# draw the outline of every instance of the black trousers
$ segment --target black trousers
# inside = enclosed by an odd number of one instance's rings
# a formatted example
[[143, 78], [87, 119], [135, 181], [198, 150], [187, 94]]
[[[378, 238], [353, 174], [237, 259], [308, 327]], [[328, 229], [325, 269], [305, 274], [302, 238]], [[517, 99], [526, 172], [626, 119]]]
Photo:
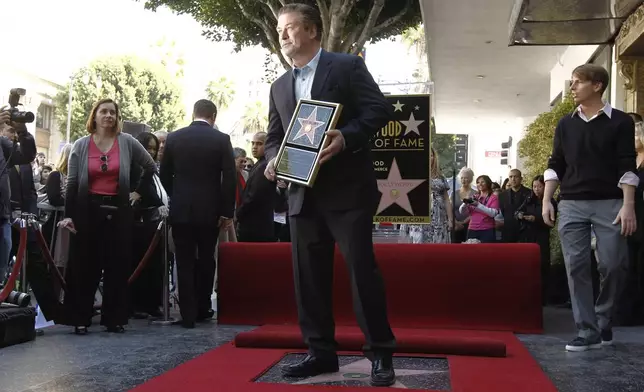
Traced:
[[255, 230], [248, 230], [240, 226], [237, 232], [238, 242], [275, 242], [276, 240], [275, 236], [272, 230], [263, 232]]
[[107, 326], [127, 325], [128, 321], [128, 282], [131, 261], [131, 213], [126, 207], [107, 209], [96, 203], [90, 203], [87, 218], [87, 227], [77, 227], [78, 231], [71, 239], [71, 254], [67, 276], [68, 290], [65, 295], [65, 305], [67, 316], [66, 324], [77, 326], [90, 326], [92, 318], [95, 294], [102, 275], [103, 275], [103, 293], [100, 324]]
[[[136, 312], [143, 312], [148, 313], [159, 310], [162, 305], [163, 287], [163, 262], [164, 240], [162, 235], [145, 267], [136, 280], [134, 280], [130, 286], [130, 310]], [[143, 258], [153, 239], [159, 225], [159, 221], [145, 221], [141, 222], [135, 222], [133, 228], [133, 254], [130, 273], [134, 272]]]
[[288, 220], [287, 220], [285, 224], [283, 224], [275, 222], [274, 224], [275, 228], [276, 240], [279, 242], [291, 242], [290, 230], [290, 226]]
[[195, 321], [199, 315], [211, 309], [211, 296], [213, 291], [216, 262], [214, 256], [219, 232], [219, 228], [215, 225], [173, 224], [172, 231], [175, 249], [179, 289], [180, 312], [183, 320], [188, 322]]
[[320, 212], [305, 203], [301, 214], [290, 217], [295, 284], [300, 328], [311, 353], [318, 356], [334, 355], [338, 345], [334, 338], [335, 330], [332, 308], [333, 284], [334, 246], [337, 243], [347, 263], [352, 288], [354, 308], [358, 323], [366, 339], [365, 351], [372, 351], [376, 353], [389, 354], [395, 349], [395, 338], [388, 322], [384, 283], [374, 257], [372, 234], [372, 213], [367, 209], [336, 212]]

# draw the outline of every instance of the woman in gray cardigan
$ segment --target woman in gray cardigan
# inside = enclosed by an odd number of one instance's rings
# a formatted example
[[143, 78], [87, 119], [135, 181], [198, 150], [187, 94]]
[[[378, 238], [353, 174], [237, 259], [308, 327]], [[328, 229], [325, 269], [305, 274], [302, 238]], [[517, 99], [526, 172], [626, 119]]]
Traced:
[[156, 165], [143, 146], [128, 134], [121, 133], [119, 107], [112, 99], [104, 99], [95, 104], [87, 123], [87, 131], [91, 134], [75, 141], [69, 159], [66, 195], [65, 218], [58, 224], [76, 234], [72, 238], [65, 296], [65, 317], [62, 323], [74, 326], [76, 334], [86, 334], [93, 315], [94, 296], [103, 271], [103, 296], [100, 324], [107, 327], [107, 331], [121, 333], [128, 322], [127, 282], [130, 269], [132, 212], [130, 200], [132, 192], [136, 191], [141, 180], [130, 176], [132, 164], [137, 164], [144, 168], [144, 176], [152, 176], [156, 170]]

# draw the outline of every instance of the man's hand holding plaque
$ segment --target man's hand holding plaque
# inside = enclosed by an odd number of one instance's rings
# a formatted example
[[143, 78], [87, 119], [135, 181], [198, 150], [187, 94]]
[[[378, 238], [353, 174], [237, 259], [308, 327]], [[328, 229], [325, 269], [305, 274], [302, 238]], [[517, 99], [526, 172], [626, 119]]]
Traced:
[[319, 159], [320, 165], [326, 162], [339, 153], [343, 150], [345, 146], [345, 142], [343, 134], [337, 129], [333, 129], [326, 132], [326, 136], [330, 139], [328, 146], [321, 151]]
[[342, 151], [344, 147], [344, 138], [340, 131], [335, 128], [342, 108], [340, 104], [309, 100], [300, 100], [296, 108], [288, 129], [276, 158], [267, 164], [265, 172], [266, 177], [271, 180], [278, 178], [285, 181], [312, 187], [320, 165]]

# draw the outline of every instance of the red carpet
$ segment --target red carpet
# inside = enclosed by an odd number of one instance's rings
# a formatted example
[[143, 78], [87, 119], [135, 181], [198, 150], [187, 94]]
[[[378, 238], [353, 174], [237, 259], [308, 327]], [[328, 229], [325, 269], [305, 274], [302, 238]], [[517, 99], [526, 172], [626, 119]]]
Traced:
[[[268, 368], [279, 361], [288, 351], [281, 349], [253, 349], [237, 348], [230, 343], [211, 351], [172, 370], [134, 389], [133, 392], [178, 392], [182, 391], [257, 392], [340, 391], [362, 392], [383, 390], [381, 388], [357, 387], [301, 386], [252, 382]], [[507, 357], [503, 358], [456, 356], [447, 356], [449, 363], [452, 392], [558, 392], [555, 387], [519, 341], [509, 332], [459, 331], [440, 331], [441, 335], [456, 338], [475, 338], [497, 340], [504, 342], [507, 348]]]
[[[497, 357], [506, 357], [506, 345], [502, 340], [478, 337], [456, 336], [452, 333], [438, 330], [394, 329], [397, 342], [397, 351], [409, 354], [458, 355]], [[279, 326], [264, 326], [248, 332], [239, 333], [234, 340], [235, 346], [239, 348], [266, 348], [302, 350], [306, 349], [299, 327], [292, 325], [283, 325]], [[361, 351], [364, 344], [364, 336], [358, 327], [337, 327], [336, 332], [336, 339], [340, 351]]]
[[[535, 244], [375, 244], [375, 254], [385, 282], [389, 316], [392, 327], [419, 329], [466, 329], [508, 331], [519, 333], [542, 333], [542, 320], [539, 247]], [[218, 318], [220, 324], [239, 325], [297, 324], [290, 243], [255, 244], [251, 243], [222, 243], [219, 249]], [[336, 325], [356, 325], [347, 270], [342, 256], [336, 251], [334, 283], [334, 312]]]

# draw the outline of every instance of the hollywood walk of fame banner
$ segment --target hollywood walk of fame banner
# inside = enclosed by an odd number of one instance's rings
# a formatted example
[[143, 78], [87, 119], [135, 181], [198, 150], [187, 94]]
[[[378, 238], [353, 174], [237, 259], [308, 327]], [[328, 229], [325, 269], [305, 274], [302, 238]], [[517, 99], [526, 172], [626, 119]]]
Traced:
[[334, 129], [341, 113], [342, 105], [328, 102], [301, 99], [298, 103], [277, 156], [276, 161], [276, 177], [285, 181], [297, 183], [309, 187], [313, 186], [319, 167], [319, 152], [328, 145], [329, 141], [325, 133], [329, 130]]
[[390, 222], [399, 223], [428, 224], [431, 219], [430, 158], [430, 94], [421, 95], [386, 95], [387, 100], [393, 107], [393, 118], [372, 139], [373, 164], [381, 197], [374, 219], [376, 223]]

